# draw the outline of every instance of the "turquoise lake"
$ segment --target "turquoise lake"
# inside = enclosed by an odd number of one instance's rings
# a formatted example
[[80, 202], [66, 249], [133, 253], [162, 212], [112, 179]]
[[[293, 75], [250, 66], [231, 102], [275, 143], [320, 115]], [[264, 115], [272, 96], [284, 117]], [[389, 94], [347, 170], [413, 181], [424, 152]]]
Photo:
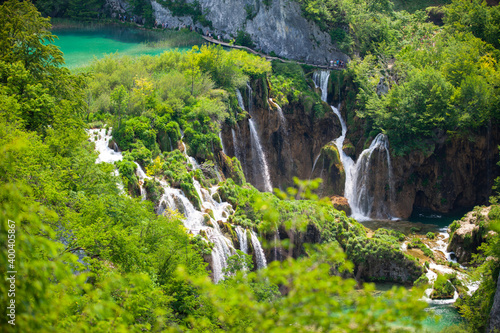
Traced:
[[58, 38], [54, 43], [64, 53], [65, 65], [68, 69], [73, 69], [84, 66], [96, 58], [98, 59], [103, 57], [107, 54], [117, 53], [121, 55], [135, 56], [146, 55], [158, 55], [166, 51], [175, 49], [186, 50], [190, 49], [192, 45], [184, 45], [181, 47], [172, 47], [158, 46], [154, 44], [167, 38], [160, 32], [156, 32], [114, 25], [88, 29], [54, 29], [53, 32]]

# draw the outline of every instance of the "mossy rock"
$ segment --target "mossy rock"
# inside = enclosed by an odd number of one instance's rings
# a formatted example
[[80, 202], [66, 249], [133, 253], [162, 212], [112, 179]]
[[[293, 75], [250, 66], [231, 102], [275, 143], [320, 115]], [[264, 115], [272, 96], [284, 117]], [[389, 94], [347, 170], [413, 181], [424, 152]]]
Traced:
[[224, 164], [222, 168], [225, 175], [229, 178], [233, 179], [234, 183], [238, 185], [243, 185], [246, 181], [240, 162], [236, 157], [231, 158], [224, 154], [223, 155], [223, 164]]

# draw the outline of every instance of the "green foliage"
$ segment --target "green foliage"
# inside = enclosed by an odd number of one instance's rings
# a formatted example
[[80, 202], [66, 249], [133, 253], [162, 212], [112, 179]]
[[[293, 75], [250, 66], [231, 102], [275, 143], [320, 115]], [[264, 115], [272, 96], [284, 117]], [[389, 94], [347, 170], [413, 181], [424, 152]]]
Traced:
[[311, 90], [309, 83], [303, 68], [300, 65], [292, 63], [284, 63], [277, 61], [273, 61], [272, 64], [273, 75], [269, 78], [270, 92], [270, 96], [282, 107], [291, 104], [301, 103], [306, 109], [306, 113], [313, 113], [317, 118], [321, 118], [327, 111], [324, 106], [319, 95]]
[[409, 249], [414, 248], [419, 248], [427, 257], [435, 259], [434, 258], [434, 254], [430, 248], [425, 244], [424, 244], [420, 238], [416, 238], [416, 237], [412, 239], [410, 243], [407, 245]]
[[[254, 48], [255, 46], [250, 35], [249, 34], [243, 30], [238, 30], [237, 33], [237, 35], [235, 39], [235, 43], [239, 45], [245, 46], [250, 48]], [[248, 12], [247, 14], [247, 20], [248, 18]], [[249, 18], [252, 19], [254, 18]]]
[[227, 259], [227, 268], [224, 269], [224, 273], [229, 275], [233, 275], [240, 271], [246, 271], [244, 270], [253, 271], [253, 260], [251, 255], [248, 255], [239, 250], [237, 250], [235, 255], [231, 256]]
[[399, 246], [399, 242], [401, 242], [405, 240], [405, 235], [402, 233], [395, 230], [380, 228], [378, 229], [377, 229], [372, 237], [375, 238], [383, 240], [396, 246]]
[[[367, 285], [357, 292], [353, 292], [356, 284], [354, 280], [346, 280], [330, 274], [331, 264], [345, 260], [343, 254], [334, 246], [324, 246], [317, 249], [310, 249], [309, 257], [299, 260], [289, 259], [283, 262], [272, 262], [268, 269], [246, 275], [238, 274], [231, 280], [239, 283], [234, 287], [225, 283], [217, 285], [212, 284], [208, 279], [192, 279], [193, 283], [209, 296], [210, 303], [213, 307], [220, 326], [224, 331], [237, 332], [244, 330], [253, 331], [284, 332], [337, 331], [353, 332], [371, 327], [380, 332], [390, 330], [392, 321], [398, 318], [398, 324], [419, 326], [419, 322], [425, 315], [421, 310], [426, 306], [421, 302], [407, 302], [407, 290], [394, 288], [382, 297], [373, 296], [373, 285]], [[261, 283], [280, 284], [289, 292], [272, 302], [259, 302], [254, 288], [245, 283], [247, 281]], [[201, 319], [195, 319], [195, 325], [202, 331], [211, 330], [211, 324]]]
[[433, 299], [440, 299], [453, 298], [453, 297], [455, 290], [452, 284], [445, 275], [438, 274], [438, 276], [435, 281], [433, 286], [433, 290], [430, 297]]
[[424, 274], [422, 274], [414, 283], [414, 285], [420, 287], [424, 287], [428, 285], [429, 284], [429, 280], [427, 276]]
[[427, 238], [433, 240], [436, 238], [435, 234], [432, 232], [428, 232], [426, 235]]

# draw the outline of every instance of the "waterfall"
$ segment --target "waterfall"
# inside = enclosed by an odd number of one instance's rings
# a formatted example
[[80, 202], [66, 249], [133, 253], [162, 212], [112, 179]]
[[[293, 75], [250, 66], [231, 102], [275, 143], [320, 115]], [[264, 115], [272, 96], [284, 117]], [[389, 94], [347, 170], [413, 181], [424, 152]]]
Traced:
[[321, 156], [321, 152], [320, 152], [314, 161], [310, 176], [309, 175], [309, 180], [311, 179], [315, 169], [315, 167], [320, 156]]
[[240, 151], [238, 142], [237, 142], [235, 130], [233, 128], [231, 129], [232, 135], [233, 146], [234, 152], [234, 157], [235, 155], [237, 159], [241, 161], [241, 153]]
[[266, 259], [260, 242], [257, 236], [254, 231], [251, 231], [251, 239], [256, 259], [258, 269], [265, 268], [267, 265]]
[[321, 97], [322, 101], [327, 102], [328, 92], [327, 85], [328, 87], [328, 82], [330, 74], [330, 71], [326, 70], [321, 70], [323, 71], [315, 71], [313, 74], [313, 80], [316, 87], [316, 88], [320, 88], [322, 93]]
[[112, 137], [110, 133], [111, 133], [111, 127], [108, 132], [105, 128], [100, 129], [89, 129], [88, 132], [91, 141], [95, 142], [95, 150], [100, 153], [96, 160], [96, 164], [104, 162], [111, 163], [124, 159], [115, 142], [114, 147], [116, 149], [112, 149], [109, 147], [109, 143]]
[[219, 132], [219, 138], [222, 146], [222, 150], [225, 155], [227, 155], [224, 145], [221, 132]]
[[136, 162], [133, 163], [135, 163], [137, 167], [136, 172], [136, 176], [138, 177], [139, 181], [139, 185], [140, 189], [141, 197], [143, 201], [146, 200], [147, 194], [146, 190], [144, 187], [144, 180], [146, 179], [150, 179], [150, 177], [148, 177], [140, 165]]
[[254, 176], [261, 175], [263, 183], [262, 189], [267, 192], [272, 192], [272, 185], [270, 177], [269, 169], [267, 163], [257, 132], [256, 128], [252, 119], [249, 119], [249, 123], [251, 136], [252, 154], [257, 157], [257, 163], [253, 163]]
[[248, 81], [246, 85], [247, 86], [248, 94], [248, 110], [250, 113], [253, 109], [253, 91]]
[[240, 250], [246, 254], [248, 254], [248, 249], [247, 234], [247, 230], [239, 226], [238, 225], [235, 229], [240, 245]]
[[243, 100], [243, 98], [239, 89], [236, 89], [236, 94], [238, 102], [238, 106], [239, 105], [241, 109], [245, 111], [246, 110], [245, 107]]
[[[253, 167], [253, 171], [254, 179], [257, 178], [257, 175], [261, 175], [262, 187], [259, 189], [268, 192], [272, 192], [272, 185], [268, 166], [266, 158], [261, 145], [259, 137], [257, 132], [256, 127], [252, 118], [250, 118], [249, 121], [251, 145], [252, 147], [252, 156], [254, 160]], [[244, 111], [245, 109], [241, 93], [237, 88], [236, 93], [239, 105]], [[251, 96], [251, 88], [247, 82], [247, 86], [249, 91], [249, 96]], [[249, 97], [249, 111], [251, 104], [251, 97]], [[234, 132], [233, 137], [234, 139]]]
[[284, 116], [282, 109], [277, 103], [272, 100], [274, 99], [269, 98], [269, 102], [275, 106], [277, 110], [280, 122], [283, 127], [284, 127], [286, 133], [287, 122], [285, 117]]
[[280, 238], [279, 229], [277, 226], [276, 231], [274, 237], [274, 260], [277, 261], [279, 260], [279, 251], [278, 249], [280, 245]]
[[[385, 198], [376, 197], [372, 185], [377, 184], [379, 191], [384, 184], [383, 194], [385, 194], [385, 187], [389, 186], [389, 206], [394, 200], [394, 188], [388, 138], [382, 134], [378, 134], [371, 144], [369, 148], [364, 150], [360, 155], [356, 163], [343, 151], [343, 146], [347, 131], [347, 126], [338, 109], [331, 105], [332, 110], [339, 120], [342, 128], [342, 135], [333, 141], [337, 148], [346, 174], [344, 198], [346, 196], [352, 211], [352, 217], [358, 220], [367, 220], [373, 218], [392, 219], [391, 211], [390, 207], [386, 207]], [[322, 92], [322, 100], [327, 101], [327, 86], [329, 75], [329, 71], [316, 71], [313, 75], [313, 80], [316, 86], [320, 88]], [[387, 177], [369, 168], [373, 166], [375, 156], [372, 156], [375, 151], [380, 152], [384, 155], [382, 162], [387, 164]], [[380, 154], [376, 154], [378, 159]]]
[[[383, 187], [382, 193], [385, 193], [385, 187], [389, 186], [389, 202], [393, 202], [393, 189], [392, 168], [387, 137], [383, 134], [378, 134], [372, 142], [369, 148], [364, 150], [360, 155], [355, 165], [350, 170], [350, 183], [346, 182], [345, 196], [348, 200], [351, 207], [353, 217], [359, 220], [366, 220], [372, 218], [392, 219], [390, 208], [384, 205], [385, 198], [377, 197], [374, 191], [374, 186], [378, 185], [379, 190]], [[384, 175], [376, 170], [372, 170], [376, 158], [381, 157], [381, 153], [383, 157], [382, 164], [385, 160], [387, 164], [387, 179], [383, 179]]]

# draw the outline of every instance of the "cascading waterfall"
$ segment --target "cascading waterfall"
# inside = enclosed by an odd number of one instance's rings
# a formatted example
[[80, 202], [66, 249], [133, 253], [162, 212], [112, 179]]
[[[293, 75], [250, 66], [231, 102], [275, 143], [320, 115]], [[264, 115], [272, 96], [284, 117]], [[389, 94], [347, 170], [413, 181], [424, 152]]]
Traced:
[[[254, 178], [261, 174], [262, 180], [261, 178], [262, 185], [260, 189], [268, 192], [272, 192], [272, 185], [268, 166], [266, 158], [262, 148], [255, 124], [252, 118], [249, 119], [250, 135], [252, 150], [252, 156], [254, 157], [253, 170]], [[244, 111], [245, 109], [242, 96], [239, 90], [237, 88], [236, 93], [239, 105]], [[251, 96], [251, 87], [247, 84], [249, 91], [249, 96]], [[249, 97], [249, 109], [251, 104], [251, 97]]]
[[251, 239], [256, 259], [258, 269], [265, 268], [267, 265], [266, 259], [262, 247], [258, 238], [254, 231], [251, 231]]
[[89, 129], [88, 132], [90, 138], [95, 144], [95, 150], [99, 152], [99, 155], [95, 163], [97, 164], [102, 162], [111, 163], [117, 161], [121, 161], [123, 158], [121, 151], [120, 153], [115, 143], [114, 145], [115, 149], [109, 148], [109, 143], [112, 138], [111, 133], [112, 129], [107, 130], [104, 128], [100, 129]]
[[241, 161], [241, 154], [238, 142], [236, 138], [237, 137], [234, 129], [232, 128], [231, 130], [232, 134], [232, 138], [234, 151], [234, 155], [235, 155], [237, 159]]
[[224, 146], [223, 140], [222, 139], [222, 135], [220, 131], [219, 133], [219, 138], [222, 146], [222, 150], [225, 155], [227, 155], [226, 150]]
[[248, 254], [248, 249], [247, 234], [247, 230], [241, 227], [242, 226], [237, 226], [235, 229], [240, 245], [240, 249], [243, 253]]
[[287, 122], [282, 110], [282, 109], [277, 103], [272, 100], [274, 99], [269, 98], [269, 102], [275, 106], [277, 110], [281, 125], [284, 127], [285, 133], [286, 131]]
[[[383, 134], [378, 134], [372, 142], [369, 148], [364, 150], [360, 155], [355, 165], [350, 168], [350, 183], [346, 183], [345, 196], [348, 200], [352, 211], [352, 217], [358, 220], [366, 220], [373, 218], [392, 219], [391, 209], [384, 204], [384, 198], [377, 198], [372, 188], [370, 185], [379, 181], [383, 181], [384, 188], [389, 185], [389, 203], [393, 201], [393, 190], [392, 167], [390, 158], [388, 138]], [[387, 179], [380, 179], [383, 175], [372, 170], [373, 162], [376, 162], [374, 154], [376, 152], [382, 153], [387, 164]], [[377, 158], [381, 156], [377, 153]]]
[[315, 71], [313, 74], [313, 81], [316, 87], [316, 88], [320, 88], [322, 93], [321, 97], [322, 101], [327, 102], [328, 92], [328, 91], [327, 87], [330, 74], [330, 71], [324, 70], [320, 71]]
[[315, 169], [317, 162], [318, 161], [320, 156], [321, 156], [321, 152], [320, 152], [314, 161], [310, 176], [309, 175], [309, 179], [311, 179]]
[[[224, 278], [223, 269], [227, 267], [227, 261], [228, 257], [235, 254], [234, 246], [231, 241], [222, 234], [217, 221], [221, 221], [226, 222], [231, 213], [232, 208], [230, 204], [226, 202], [218, 203], [211, 197], [217, 190], [216, 186], [211, 188], [209, 191], [201, 187], [198, 181], [193, 179], [193, 183], [198, 194], [202, 202], [201, 207], [201, 211], [197, 210], [185, 195], [182, 190], [170, 187], [165, 181], [157, 179], [163, 187], [164, 193], [160, 199], [160, 203], [156, 211], [157, 215], [162, 215], [167, 207], [171, 209], [176, 209], [185, 216], [183, 223], [189, 233], [198, 234], [203, 230], [206, 233], [208, 240], [214, 243], [214, 247], [212, 253], [212, 261], [214, 282], [218, 282]], [[111, 163], [124, 159], [121, 153], [109, 148], [109, 143], [112, 137], [105, 129], [90, 129], [88, 132], [91, 140], [95, 142], [96, 150], [100, 153], [95, 163], [100, 163], [104, 162]], [[149, 178], [139, 164], [135, 163], [137, 167], [136, 174], [141, 182], [145, 179]], [[213, 218], [209, 218], [213, 227], [207, 226], [204, 221], [206, 216], [202, 211], [209, 211], [213, 212]], [[187, 155], [185, 146], [182, 142], [184, 153], [195, 169], [199, 166], [195, 159]], [[248, 247], [245, 234], [242, 252], [248, 251]], [[144, 198], [146, 194], [141, 185], [141, 196]], [[123, 188], [123, 184], [117, 184], [119, 187]], [[113, 171], [118, 176], [118, 170]], [[260, 244], [254, 246], [261, 247]]]
[[260, 142], [256, 128], [252, 119], [249, 119], [249, 122], [251, 137], [252, 152], [257, 156], [257, 163], [253, 163], [254, 175], [262, 174], [263, 186], [263, 190], [267, 192], [272, 192], [272, 185], [269, 171], [266, 159], [263, 151]]
[[[352, 217], [358, 220], [368, 220], [372, 218], [378, 218], [389, 219], [393, 218], [390, 207], [387, 207], [384, 200], [375, 201], [375, 195], [369, 186], [370, 182], [376, 182], [380, 176], [377, 172], [369, 171], [373, 158], [372, 156], [375, 151], [381, 151], [385, 156], [385, 162], [387, 165], [387, 176], [386, 183], [389, 187], [389, 203], [394, 202], [394, 190], [388, 140], [386, 136], [382, 134], [377, 135], [368, 149], [364, 150], [359, 157], [356, 163], [343, 151], [343, 146], [347, 131], [347, 126], [338, 109], [333, 106], [331, 106], [333, 112], [339, 119], [342, 129], [342, 133], [340, 137], [334, 140], [334, 142], [338, 150], [346, 175], [344, 196], [347, 198], [352, 211]], [[322, 92], [322, 100], [327, 102], [327, 87], [330, 71], [316, 71], [313, 75], [313, 80], [316, 86], [320, 88]]]
[[150, 177], [148, 177], [140, 165], [136, 162], [134, 162], [136, 165], [137, 166], [136, 171], [136, 176], [138, 177], [139, 181], [139, 185], [140, 189], [141, 197], [143, 201], [146, 200], [147, 196], [147, 193], [145, 188], [144, 187], [144, 180], [146, 179], [150, 179]]

